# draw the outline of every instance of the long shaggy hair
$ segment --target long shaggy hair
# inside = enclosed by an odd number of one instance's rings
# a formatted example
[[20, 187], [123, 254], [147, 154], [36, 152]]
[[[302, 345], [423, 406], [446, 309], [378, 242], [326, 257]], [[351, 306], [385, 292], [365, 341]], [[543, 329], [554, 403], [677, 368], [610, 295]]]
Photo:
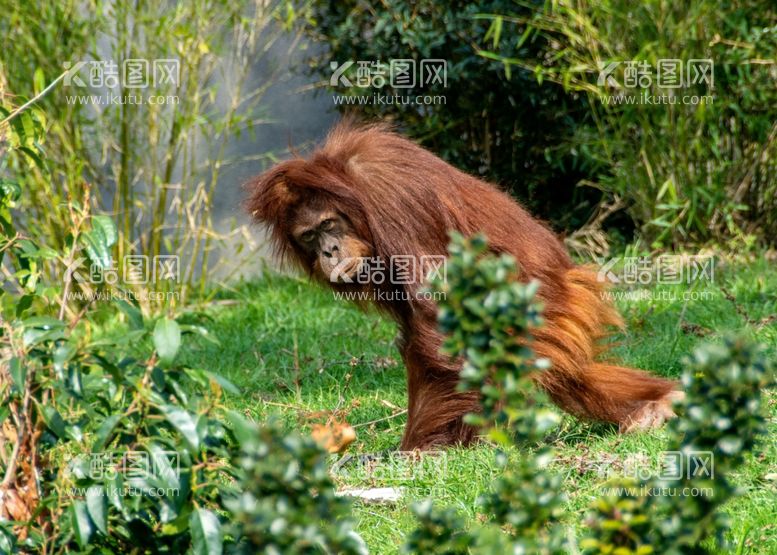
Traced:
[[[290, 237], [290, 225], [299, 204], [321, 198], [347, 216], [360, 238], [373, 246], [375, 256], [388, 261], [392, 255], [447, 255], [448, 231], [455, 230], [467, 236], [480, 231], [486, 234], [492, 253], [508, 253], [517, 259], [521, 280], [537, 279], [541, 285], [537, 294], [544, 304], [545, 325], [534, 333], [533, 347], [537, 355], [551, 359], [552, 367], [535, 379], [554, 401], [570, 413], [627, 426], [629, 417], [647, 403], [664, 398], [676, 386], [673, 382], [636, 370], [603, 362], [604, 341], [612, 326], [622, 326], [621, 318], [603, 296], [603, 287], [592, 270], [574, 265], [564, 247], [548, 226], [529, 215], [516, 201], [496, 187], [462, 172], [382, 124], [358, 126], [347, 122], [333, 129], [322, 146], [307, 159], [299, 158], [283, 162], [247, 184], [250, 192], [247, 207], [257, 220], [268, 224], [278, 258], [310, 270], [300, 249]], [[473, 431], [460, 422], [463, 414], [477, 409], [477, 397], [455, 391], [460, 366], [438, 353], [442, 340], [436, 326], [436, 308], [431, 301], [417, 300], [415, 294], [423, 278], [420, 266], [413, 284], [384, 284], [368, 286], [402, 293], [378, 305], [398, 321], [402, 337], [400, 346], [408, 373], [409, 415], [402, 448], [427, 447], [432, 444], [470, 441]]]

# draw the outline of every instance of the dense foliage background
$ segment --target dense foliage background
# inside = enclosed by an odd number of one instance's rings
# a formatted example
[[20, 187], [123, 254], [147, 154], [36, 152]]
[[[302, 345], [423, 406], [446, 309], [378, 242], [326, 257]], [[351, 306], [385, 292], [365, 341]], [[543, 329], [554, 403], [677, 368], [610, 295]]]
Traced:
[[[312, 22], [305, 29], [316, 42], [326, 45], [326, 50], [309, 61], [312, 70], [328, 80], [331, 73], [328, 60], [379, 60], [387, 63], [391, 58], [442, 59], [447, 60], [447, 85], [418, 86], [398, 92], [409, 97], [418, 94], [445, 94], [446, 103], [426, 106], [372, 105], [360, 107], [359, 112], [366, 118], [388, 119], [454, 165], [508, 188], [534, 211], [552, 220], [558, 227], [572, 230], [584, 224], [602, 195], [594, 189], [576, 187], [581, 180], [597, 173], [598, 160], [579, 151], [573, 139], [578, 129], [594, 125], [584, 94], [540, 84], [532, 73], [524, 71], [505, 73], [503, 65], [480, 54], [493, 43], [487, 35], [490, 23], [483, 15], [505, 13], [515, 10], [526, 18], [542, 7], [542, 2], [533, 1], [521, 6], [511, 1], [465, 2], [406, 2], [393, 0], [372, 5], [357, 0], [343, 2], [311, 2]], [[522, 30], [518, 28], [508, 41], [515, 54], [527, 58], [540, 58], [548, 48], [548, 40], [538, 35], [516, 47]], [[349, 93], [357, 95], [372, 93], [355, 87]]]
[[[382, 2], [375, 6], [361, 2], [312, 2], [309, 34], [328, 46], [324, 53], [312, 60], [314, 70], [327, 77], [332, 74], [326, 61], [441, 58], [448, 61], [448, 86], [428, 91], [447, 95], [447, 103], [433, 106], [373, 105], [359, 109], [369, 117], [393, 118], [408, 133], [457, 166], [506, 186], [532, 209], [570, 233], [584, 224], [597, 207], [625, 208], [625, 213], [606, 222], [631, 239], [634, 228], [646, 244], [661, 247], [732, 239], [773, 243], [777, 233], [775, 194], [777, 185], [777, 89], [775, 85], [777, 49], [777, 13], [771, 1], [746, 0], [721, 3], [701, 0], [687, 2], [610, 0], [603, 2]], [[602, 94], [620, 92], [597, 85], [602, 63], [646, 62], [656, 69], [659, 59], [713, 59], [715, 67], [713, 90], [688, 86], [675, 94], [714, 94], [714, 103], [691, 105], [615, 105], [602, 102]], [[674, 92], [657, 86], [655, 75], [646, 92], [657, 95]]]

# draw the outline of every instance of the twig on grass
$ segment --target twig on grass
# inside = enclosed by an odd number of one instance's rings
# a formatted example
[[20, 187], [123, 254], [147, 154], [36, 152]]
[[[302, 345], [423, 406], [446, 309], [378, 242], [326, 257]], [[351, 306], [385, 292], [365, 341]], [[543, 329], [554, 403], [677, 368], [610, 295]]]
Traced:
[[356, 428], [366, 426], [380, 422], [384, 421], [389, 420], [402, 415], [408, 412], [407, 409], [403, 409], [398, 412], [392, 414], [388, 416], [362, 423], [357, 424], [352, 427]]

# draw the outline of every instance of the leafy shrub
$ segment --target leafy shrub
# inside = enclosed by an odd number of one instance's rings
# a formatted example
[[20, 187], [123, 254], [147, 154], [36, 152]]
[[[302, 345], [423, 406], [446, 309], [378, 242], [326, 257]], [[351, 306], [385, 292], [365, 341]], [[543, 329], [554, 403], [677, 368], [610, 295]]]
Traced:
[[[564, 553], [582, 548], [589, 553], [707, 553], [705, 546], [713, 537], [717, 547], [725, 547], [726, 517], [718, 509], [737, 493], [726, 478], [765, 434], [761, 390], [775, 383], [772, 369], [760, 348], [740, 339], [727, 339], [723, 345], [705, 345], [696, 350], [683, 375], [686, 397], [678, 408], [682, 416], [671, 423], [668, 450], [678, 453], [682, 470], [702, 464], [701, 455], [713, 454], [713, 475], [682, 472], [676, 480], [653, 478], [640, 482], [623, 478], [612, 483], [611, 494], [595, 500], [589, 513], [587, 534], [579, 543], [566, 533], [560, 521], [564, 500], [561, 478], [547, 470], [554, 451], [537, 443], [557, 422], [557, 416], [536, 401], [540, 396], [531, 384], [530, 374], [547, 367], [547, 361], [532, 359], [530, 329], [541, 324], [540, 309], [532, 300], [537, 285], [517, 283], [515, 263], [509, 256], [486, 256], [487, 246], [483, 236], [466, 240], [454, 234], [446, 281], [434, 286], [445, 294], [440, 304], [440, 328], [448, 334], [444, 349], [452, 356], [465, 358], [461, 387], [481, 392], [483, 414], [467, 416], [470, 422], [482, 427], [487, 437], [497, 444], [496, 458], [504, 470], [479, 501], [486, 524], [461, 531], [461, 519], [451, 510], [434, 507], [429, 501], [414, 507], [420, 526], [408, 536], [407, 553], [463, 553], [468, 545], [476, 552]], [[648, 488], [712, 488], [713, 496], [648, 496]], [[521, 446], [522, 458], [510, 465], [503, 450], [511, 445]]]
[[[450, 255], [445, 282], [436, 284], [437, 291], [444, 294], [439, 313], [440, 329], [448, 335], [443, 350], [452, 357], [464, 357], [460, 389], [481, 391], [482, 414], [467, 415], [467, 421], [484, 429], [487, 437], [498, 445], [496, 459], [503, 472], [477, 501], [488, 519], [486, 527], [469, 532], [468, 542], [488, 551], [506, 543], [519, 552], [542, 552], [562, 549], [564, 534], [558, 520], [565, 498], [560, 489], [562, 479], [545, 469], [552, 459], [552, 451], [542, 447], [530, 456], [522, 457], [515, 466], [508, 465], [504, 449], [512, 445], [533, 448], [542, 437], [560, 421], [556, 412], [537, 405], [543, 397], [532, 386], [530, 375], [547, 367], [547, 360], [534, 360], [528, 339], [530, 328], [541, 325], [540, 308], [533, 299], [539, 283], [522, 284], [518, 281], [515, 261], [508, 255], [493, 257], [485, 256], [488, 246], [484, 237], [476, 236], [468, 241], [455, 233], [449, 248]], [[416, 508], [416, 514], [421, 516], [422, 527], [411, 535], [415, 542], [405, 548], [410, 552], [432, 539], [432, 534], [450, 535], [441, 524], [455, 522], [450, 515], [428, 508]], [[493, 533], [495, 529], [505, 530], [511, 535], [508, 541]], [[435, 529], [427, 524], [435, 518], [440, 522]], [[445, 549], [426, 552], [445, 553]]]
[[[0, 244], [8, 270], [8, 288], [2, 288], [0, 351], [0, 433], [3, 452], [0, 516], [4, 521], [0, 533], [0, 548], [4, 553], [12, 550], [58, 552], [97, 547], [123, 553], [138, 545], [151, 549], [183, 550], [190, 544], [189, 519], [195, 504], [207, 504], [215, 495], [214, 485], [221, 465], [214, 463], [225, 443], [225, 430], [216, 417], [221, 386], [233, 387], [205, 371], [175, 366], [175, 357], [185, 333], [208, 334], [203, 328], [160, 317], [153, 326], [135, 305], [119, 300], [113, 308], [125, 315], [128, 330], [117, 336], [95, 337], [92, 325], [82, 311], [70, 311], [67, 298], [72, 279], [62, 284], [50, 281], [45, 269], [46, 262], [60, 256], [53, 248], [20, 234], [13, 207], [23, 196], [20, 183], [6, 179], [2, 199]], [[90, 217], [88, 199], [70, 201], [71, 222], [64, 239], [63, 259], [70, 261], [81, 244], [95, 264], [105, 265], [117, 233], [110, 218]], [[12, 164], [34, 164], [37, 171], [46, 171], [43, 154], [44, 126], [39, 124], [39, 113], [5, 110], [12, 125], [0, 129], [9, 138], [0, 148], [7, 149]], [[140, 472], [127, 472], [135, 463], [146, 461]], [[147, 472], [152, 460], [157, 472]]]
[[[492, 16], [491, 36], [501, 37], [496, 48], [487, 49], [486, 57], [533, 72], [539, 82], [587, 95], [590, 114], [598, 125], [579, 127], [572, 142], [583, 158], [598, 160], [589, 167], [604, 169], [590, 176], [604, 191], [626, 201], [627, 211], [648, 243], [656, 247], [678, 246], [688, 242], [722, 241], [748, 234], [771, 244], [777, 236], [777, 129], [772, 112], [777, 102], [773, 61], [777, 55], [777, 29], [770, 0], [737, 0], [723, 4], [709, 0], [670, 3], [660, 0], [633, 3], [628, 0], [609, 0], [602, 2], [548, 2], [532, 14], [511, 7]], [[681, 59], [684, 72], [690, 60], [711, 59], [714, 64], [714, 88], [700, 83], [677, 89], [659, 88], [656, 71], [660, 59]], [[624, 85], [623, 68], [630, 62], [649, 64], [650, 84], [632, 91]], [[655, 96], [667, 95], [674, 98], [673, 104], [653, 105], [626, 102], [642, 92]], [[527, 36], [540, 38], [546, 47], [536, 56], [522, 48]], [[714, 95], [713, 102], [680, 102], [685, 95]], [[599, 84], [603, 70], [616, 84]], [[605, 68], [611, 63], [621, 64], [610, 74]], [[622, 102], [608, 101], [611, 96], [621, 97]]]
[[235, 457], [235, 471], [238, 478], [236, 492], [225, 494], [224, 504], [231, 514], [229, 531], [235, 542], [229, 552], [250, 554], [257, 553], [279, 554], [292, 553], [330, 553], [357, 554], [368, 553], [363, 541], [353, 530], [353, 522], [350, 516], [350, 502], [346, 497], [337, 496], [329, 472], [326, 455], [311, 438], [290, 434], [272, 422], [259, 429], [238, 416], [233, 414], [234, 429], [240, 441], [240, 448]]
[[[43, 272], [45, 261], [60, 256], [69, 261], [80, 246], [99, 267], [109, 264], [117, 233], [111, 218], [89, 215], [89, 202], [72, 201], [69, 210], [73, 217], [65, 238], [63, 254], [19, 234], [14, 210], [23, 193], [18, 182], [6, 179], [0, 183], [0, 249], [8, 279], [0, 294], [0, 553], [126, 553], [130, 552], [216, 554], [231, 552], [322, 552], [365, 553], [363, 541], [352, 530], [347, 501], [336, 496], [325, 465], [325, 455], [310, 439], [284, 433], [271, 423], [261, 428], [224, 409], [223, 392], [239, 393], [232, 384], [210, 371], [178, 365], [177, 354], [186, 337], [193, 334], [214, 341], [192, 315], [145, 317], [138, 306], [119, 299], [86, 316], [86, 309], [72, 311], [66, 298], [73, 281], [58, 283]], [[15, 163], [45, 164], [41, 146], [45, 130], [33, 113], [5, 110], [15, 124], [1, 130], [7, 138], [0, 148]], [[104, 319], [111, 324], [100, 330], [90, 318]]]
[[[139, 323], [119, 339], [84, 340], [80, 333], [70, 333], [66, 323], [53, 317], [34, 316], [16, 322], [5, 338], [14, 354], [7, 361], [12, 386], [4, 392], [3, 406], [9, 407], [14, 421], [28, 424], [17, 429], [21, 447], [12, 460], [17, 462], [16, 496], [27, 506], [11, 515], [16, 520], [27, 520], [21, 543], [25, 550], [68, 549], [98, 546], [120, 553], [135, 548], [182, 550], [189, 545], [189, 524], [195, 505], [208, 504], [215, 498], [227, 432], [219, 418], [219, 393], [205, 400], [207, 394], [229, 385], [219, 377], [202, 370], [175, 367], [172, 362], [186, 328], [172, 320], [161, 318], [152, 331], [145, 327], [140, 313], [128, 305], [123, 308]], [[128, 342], [154, 343], [156, 354], [144, 360], [128, 356], [115, 360], [113, 352], [127, 350]]]
[[[762, 347], [750, 344], [740, 338], [727, 338], [722, 345], [711, 344], [699, 347], [687, 361], [682, 380], [687, 396], [681, 407], [683, 417], [671, 421], [668, 451], [680, 454], [674, 463], [682, 476], [675, 479], [652, 479], [640, 484], [626, 484], [626, 493], [621, 498], [601, 500], [595, 508], [592, 536], [582, 543], [593, 553], [611, 553], [616, 546], [624, 553], [644, 553], [644, 546], [651, 545], [657, 554], [708, 553], [703, 544], [713, 538], [719, 550], [731, 548], [725, 541], [724, 534], [728, 528], [728, 517], [718, 509], [739, 493], [727, 478], [735, 468], [743, 463], [745, 454], [754, 449], [766, 431], [762, 403], [762, 390], [774, 384], [773, 369], [764, 355]], [[638, 490], [665, 488], [681, 491], [685, 488], [710, 488], [713, 496], [630, 496], [635, 485], [643, 486]], [[706, 473], [696, 476], [686, 470], [710, 464], [711, 476]]]

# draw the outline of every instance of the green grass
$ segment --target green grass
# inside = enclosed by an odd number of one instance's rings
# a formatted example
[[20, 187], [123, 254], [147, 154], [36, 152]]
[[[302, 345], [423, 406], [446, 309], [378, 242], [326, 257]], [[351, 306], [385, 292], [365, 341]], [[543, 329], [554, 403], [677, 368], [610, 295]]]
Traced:
[[[229, 398], [229, 404], [260, 421], [275, 413], [292, 429], [306, 431], [334, 410], [356, 428], [358, 438], [348, 451], [357, 454], [381, 452], [397, 448], [404, 425], [405, 384], [404, 369], [394, 344], [396, 326], [376, 313], [364, 313], [304, 280], [272, 276], [222, 292], [205, 310], [212, 320], [208, 325], [220, 342], [219, 347], [206, 342], [185, 345], [184, 362], [223, 374], [241, 388], [242, 396]], [[687, 286], [655, 286], [650, 289], [655, 298], [617, 302], [627, 322], [627, 332], [616, 337], [614, 353], [626, 363], [667, 376], [680, 376], [682, 357], [702, 340], [714, 340], [726, 331], [742, 330], [768, 345], [770, 357], [777, 353], [777, 323], [768, 318], [777, 314], [777, 277], [772, 262], [763, 260], [744, 265], [716, 267], [715, 283], [696, 288], [697, 293], [707, 291], [707, 299], [683, 301]], [[431, 493], [441, 504], [454, 506], [471, 519], [477, 518], [476, 499], [496, 473], [491, 446], [482, 445], [469, 449], [449, 449], [431, 464], [397, 469], [391, 474], [336, 476], [341, 485], [360, 487], [403, 486], [407, 494], [397, 505], [355, 505], [358, 528], [373, 553], [394, 553], [414, 524], [407, 505]], [[557, 448], [556, 470], [564, 476], [564, 488], [569, 498], [566, 520], [580, 530], [589, 501], [601, 492], [605, 479], [596, 468], [619, 471], [622, 463], [642, 454], [655, 463], [666, 444], [663, 430], [619, 436], [610, 426], [584, 423], [565, 415], [560, 428], [546, 439]], [[749, 553], [777, 554], [777, 395], [770, 391], [768, 399], [770, 413], [769, 434], [761, 456], [753, 457], [733, 477], [746, 493], [727, 507], [732, 520], [731, 540], [744, 541]], [[723, 290], [733, 295], [735, 303], [725, 297]]]

